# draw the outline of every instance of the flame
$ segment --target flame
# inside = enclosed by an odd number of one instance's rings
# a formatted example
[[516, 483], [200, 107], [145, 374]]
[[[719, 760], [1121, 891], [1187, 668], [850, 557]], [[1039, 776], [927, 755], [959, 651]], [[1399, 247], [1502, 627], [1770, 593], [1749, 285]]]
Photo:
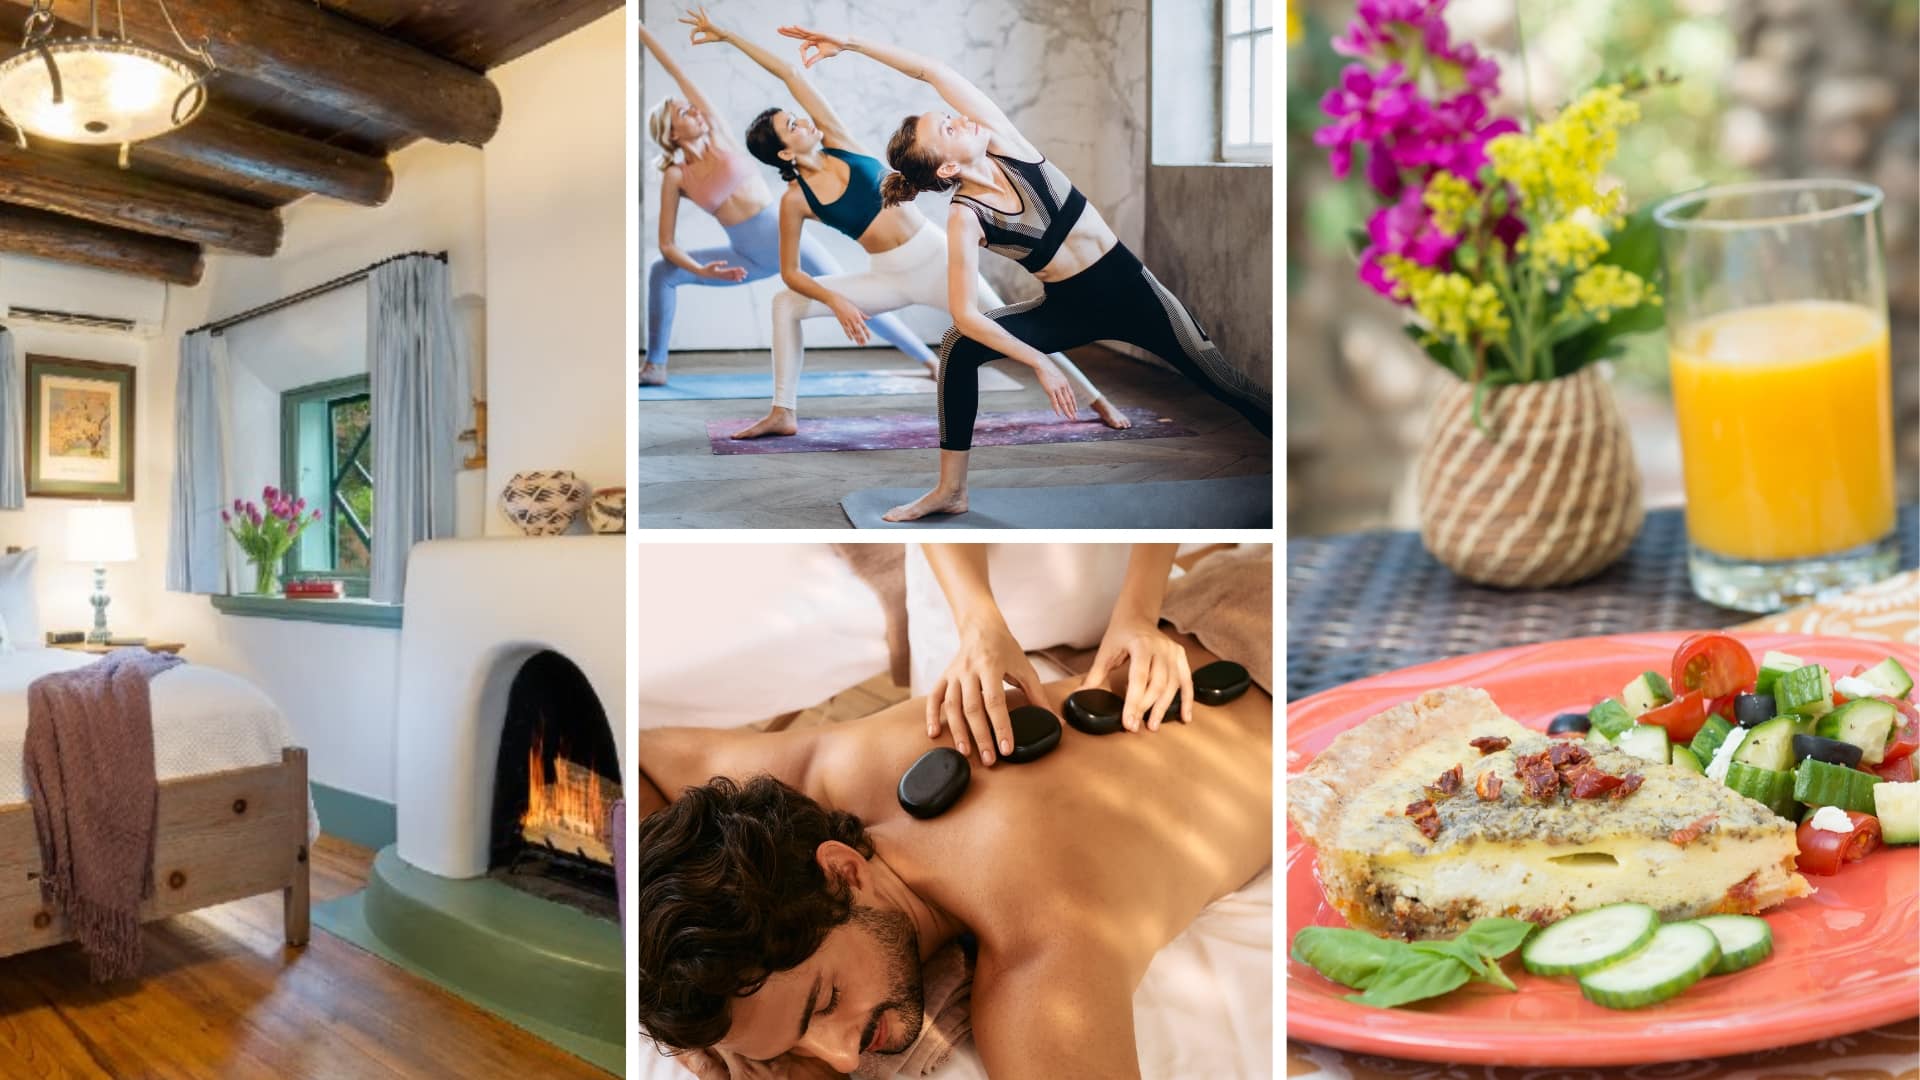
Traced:
[[[555, 757], [554, 782], [547, 783], [543, 766], [543, 735], [537, 732], [528, 756], [528, 802], [520, 821], [522, 834], [561, 833], [600, 840], [607, 829], [606, 814], [614, 796], [604, 792], [601, 774], [587, 767], [569, 768], [566, 757]], [[583, 784], [579, 779], [580, 775], [587, 778]]]

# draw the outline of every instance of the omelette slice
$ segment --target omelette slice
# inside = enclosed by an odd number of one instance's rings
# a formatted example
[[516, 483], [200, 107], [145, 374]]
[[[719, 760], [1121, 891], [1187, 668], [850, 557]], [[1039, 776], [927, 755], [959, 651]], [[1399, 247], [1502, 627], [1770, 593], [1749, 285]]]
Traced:
[[1544, 924], [1601, 905], [1627, 901], [1649, 904], [1666, 920], [1762, 911], [1811, 891], [1795, 869], [1795, 826], [1763, 805], [1703, 776], [1578, 740], [1552, 739], [1503, 716], [1484, 690], [1457, 687], [1430, 692], [1341, 734], [1286, 788], [1292, 824], [1317, 848], [1317, 873], [1327, 899], [1356, 927], [1409, 940], [1453, 936], [1480, 917], [1505, 916]]

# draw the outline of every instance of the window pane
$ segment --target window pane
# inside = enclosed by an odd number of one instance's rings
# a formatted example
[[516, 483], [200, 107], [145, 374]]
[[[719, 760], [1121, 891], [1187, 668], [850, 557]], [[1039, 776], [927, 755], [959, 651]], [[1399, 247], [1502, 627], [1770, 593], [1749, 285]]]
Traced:
[[1251, 90], [1251, 76], [1250, 67], [1251, 45], [1249, 40], [1243, 38], [1229, 41], [1227, 53], [1228, 58], [1225, 97], [1225, 144], [1235, 146], [1248, 144], [1250, 136], [1250, 120], [1249, 109]]
[[1259, 36], [1254, 43], [1252, 102], [1252, 142], [1259, 144], [1271, 144], [1272, 99], [1273, 95], [1272, 72], [1273, 65], [1272, 50], [1273, 33], [1269, 32]]
[[1223, 0], [1226, 9], [1227, 17], [1227, 33], [1242, 33], [1250, 29], [1248, 22], [1252, 0]]
[[1272, 0], [1254, 0], [1253, 7], [1253, 27], [1257, 29], [1269, 28], [1273, 25]]

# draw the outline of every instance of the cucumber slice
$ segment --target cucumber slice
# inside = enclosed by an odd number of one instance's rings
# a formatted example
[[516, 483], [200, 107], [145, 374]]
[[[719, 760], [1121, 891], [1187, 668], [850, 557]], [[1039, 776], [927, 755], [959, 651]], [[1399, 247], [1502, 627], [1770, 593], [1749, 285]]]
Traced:
[[1599, 731], [1610, 739], [1617, 739], [1619, 735], [1634, 724], [1635, 716], [1617, 700], [1609, 698], [1594, 706], [1587, 715], [1592, 730]]
[[1620, 735], [1614, 742], [1618, 749], [1653, 763], [1665, 764], [1669, 762], [1669, 737], [1665, 729], [1657, 725], [1643, 725], [1637, 724]]
[[1800, 763], [1795, 772], [1793, 795], [1795, 801], [1811, 806], [1835, 806], [1843, 810], [1869, 814], [1874, 812], [1874, 789], [1879, 779], [1873, 775], [1843, 766], [1808, 758]]
[[1589, 728], [1584, 737], [1584, 741], [1601, 746], [1613, 746], [1613, 740], [1609, 739], [1606, 734], [1597, 728]]
[[1727, 974], [1753, 966], [1771, 954], [1773, 943], [1770, 927], [1764, 918], [1747, 915], [1716, 915], [1693, 920], [1695, 924], [1707, 929], [1713, 934], [1720, 948], [1720, 958], [1710, 973], [1716, 975]]
[[1704, 766], [1688, 746], [1673, 746], [1670, 752], [1672, 765], [1684, 771], [1696, 774], [1704, 774]]
[[1894, 698], [1905, 698], [1914, 689], [1914, 680], [1902, 665], [1895, 658], [1889, 657], [1857, 677], [1878, 687], [1882, 693]]
[[1749, 730], [1733, 756], [1732, 761], [1759, 768], [1789, 773], [1794, 766], [1791, 738], [1803, 730], [1798, 717], [1780, 716]]
[[1794, 714], [1817, 717], [1825, 714], [1832, 709], [1833, 688], [1830, 675], [1823, 665], [1809, 664], [1780, 675], [1772, 688], [1777, 708], [1782, 714]]
[[1728, 766], [1725, 781], [1729, 788], [1766, 806], [1777, 814], [1791, 820], [1796, 817], [1797, 805], [1794, 795], [1796, 777], [1792, 772], [1767, 769], [1734, 762]]
[[1862, 763], [1870, 766], [1883, 761], [1887, 745], [1898, 723], [1899, 714], [1892, 704], [1872, 699], [1862, 699], [1849, 702], [1819, 718], [1812, 733], [1824, 738], [1839, 739], [1862, 749]]
[[1791, 655], [1769, 651], [1764, 654], [1756, 679], [1756, 693], [1765, 694], [1772, 693], [1776, 679], [1787, 672], [1805, 666], [1803, 661]]
[[1527, 970], [1539, 975], [1583, 974], [1598, 970], [1639, 950], [1654, 938], [1660, 925], [1657, 913], [1651, 906], [1635, 903], [1616, 903], [1567, 917], [1534, 934], [1522, 949], [1522, 961]]
[[1579, 978], [1582, 994], [1597, 1004], [1616, 1009], [1639, 1008], [1665, 1001], [1684, 991], [1717, 966], [1721, 952], [1717, 936], [1710, 930], [1690, 921], [1661, 926], [1646, 947], [1624, 959]]
[[1690, 747], [1693, 754], [1703, 765], [1712, 761], [1716, 752], [1732, 730], [1733, 726], [1724, 718], [1717, 715], [1709, 717], [1691, 742]]
[[1650, 670], [1642, 673], [1624, 688], [1621, 700], [1626, 708], [1636, 717], [1673, 700], [1671, 689], [1665, 678], [1656, 672]]
[[1880, 822], [1883, 841], [1888, 844], [1909, 844], [1920, 843], [1920, 781], [1906, 782], [1883, 782], [1873, 787], [1874, 813]]

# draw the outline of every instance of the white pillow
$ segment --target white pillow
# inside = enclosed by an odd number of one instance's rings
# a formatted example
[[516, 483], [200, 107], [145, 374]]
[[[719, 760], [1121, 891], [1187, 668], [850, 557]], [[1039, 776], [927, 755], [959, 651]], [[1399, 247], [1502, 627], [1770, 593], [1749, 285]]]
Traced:
[[4, 628], [0, 636], [8, 648], [34, 648], [44, 643], [37, 606], [37, 590], [35, 586], [37, 549], [29, 548], [20, 552], [0, 555], [0, 627]]

